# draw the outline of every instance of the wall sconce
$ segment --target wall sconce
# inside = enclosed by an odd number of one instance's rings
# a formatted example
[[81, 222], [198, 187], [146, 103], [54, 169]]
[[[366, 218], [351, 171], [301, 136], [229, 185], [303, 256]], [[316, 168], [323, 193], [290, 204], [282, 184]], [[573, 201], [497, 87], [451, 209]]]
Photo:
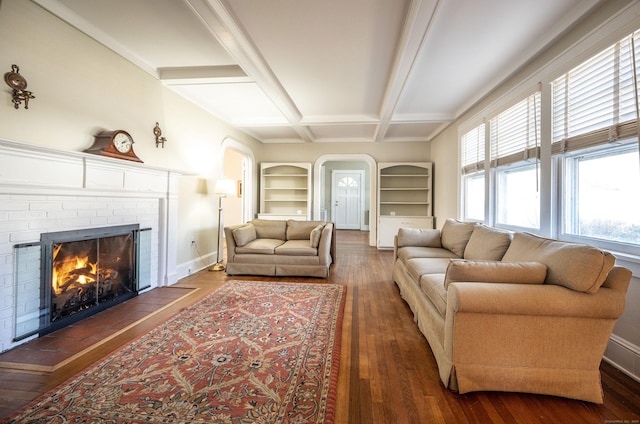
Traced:
[[159, 126], [159, 122], [156, 122], [156, 126], [154, 127], [153, 132], [155, 136], [155, 140], [156, 148], [160, 145], [164, 148], [164, 145], [166, 141], [166, 137], [161, 137], [162, 132]]
[[28, 103], [30, 99], [34, 99], [35, 97], [32, 92], [26, 90], [27, 83], [24, 77], [19, 72], [19, 67], [14, 64], [11, 67], [11, 72], [6, 73], [4, 76], [5, 81], [10, 88], [12, 88], [12, 101], [14, 104], [15, 109], [19, 109], [20, 104], [24, 101], [25, 109], [28, 109]]

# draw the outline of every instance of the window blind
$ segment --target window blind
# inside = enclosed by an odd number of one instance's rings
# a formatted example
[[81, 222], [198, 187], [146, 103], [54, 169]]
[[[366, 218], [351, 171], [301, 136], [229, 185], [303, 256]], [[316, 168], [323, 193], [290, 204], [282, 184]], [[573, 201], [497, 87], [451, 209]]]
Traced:
[[[552, 154], [557, 154], [605, 144], [637, 135], [636, 119], [637, 119], [633, 60], [634, 56], [633, 47], [638, 45], [640, 31], [626, 37], [560, 77], [552, 82], [553, 99]], [[635, 56], [639, 56], [636, 46]]]
[[461, 136], [461, 160], [462, 174], [464, 175], [474, 173], [484, 169], [485, 153], [485, 124], [483, 123]]
[[491, 166], [496, 167], [539, 157], [540, 121], [540, 92], [538, 91], [494, 117], [490, 121], [491, 155]]

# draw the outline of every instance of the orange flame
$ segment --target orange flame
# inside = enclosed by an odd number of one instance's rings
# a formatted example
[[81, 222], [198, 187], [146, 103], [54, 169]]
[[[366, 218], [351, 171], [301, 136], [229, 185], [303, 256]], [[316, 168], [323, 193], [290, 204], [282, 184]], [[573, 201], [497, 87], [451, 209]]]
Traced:
[[56, 259], [62, 245], [61, 244], [54, 247], [53, 257], [54, 259], [54, 267], [52, 273], [52, 288], [55, 294], [61, 294], [65, 288], [72, 286], [88, 284], [96, 281], [96, 277], [97, 264], [89, 263], [89, 256], [79, 256], [57, 260]]

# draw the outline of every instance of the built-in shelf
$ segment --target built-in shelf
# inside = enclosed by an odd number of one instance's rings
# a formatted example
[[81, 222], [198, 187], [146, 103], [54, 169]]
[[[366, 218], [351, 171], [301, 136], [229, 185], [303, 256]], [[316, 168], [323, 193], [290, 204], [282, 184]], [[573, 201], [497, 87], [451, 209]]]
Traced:
[[393, 248], [393, 240], [399, 228], [403, 227], [414, 228], [433, 228], [432, 205], [432, 164], [428, 162], [403, 162], [399, 163], [380, 163], [378, 167], [378, 208], [379, 212], [378, 225], [378, 248]]
[[266, 219], [291, 219], [306, 220], [310, 219], [311, 191], [311, 164], [307, 163], [261, 163], [260, 211], [259, 218]]

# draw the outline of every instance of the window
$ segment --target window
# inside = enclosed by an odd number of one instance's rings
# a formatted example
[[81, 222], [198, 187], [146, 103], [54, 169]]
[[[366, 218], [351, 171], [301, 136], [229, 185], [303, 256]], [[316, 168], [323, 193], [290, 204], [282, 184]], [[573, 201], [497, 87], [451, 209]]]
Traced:
[[500, 224], [504, 225], [528, 228], [539, 228], [540, 224], [540, 199], [538, 187], [538, 171], [537, 164], [532, 164], [525, 162], [514, 166], [499, 168], [496, 173], [496, 189], [497, 193], [496, 198], [497, 203], [496, 212], [496, 222]]
[[495, 177], [496, 214], [495, 219], [497, 224], [508, 226], [540, 229], [539, 163], [540, 127], [540, 92], [536, 92], [508, 109], [502, 112], [490, 120], [491, 162]]
[[565, 158], [565, 225], [564, 232], [571, 235], [587, 237], [622, 243], [640, 244], [640, 219], [638, 213], [640, 209], [640, 167], [638, 147], [635, 143], [602, 149], [591, 152], [570, 155]]
[[485, 217], [484, 207], [485, 201], [485, 179], [484, 175], [485, 145], [485, 129], [486, 125], [483, 123], [464, 134], [461, 138], [462, 191], [463, 195], [462, 200], [463, 208], [462, 212], [463, 218], [469, 220], [484, 221]]
[[[640, 204], [638, 188], [640, 184], [640, 170], [637, 137], [637, 121], [638, 112], [635, 100], [636, 93], [634, 79], [637, 73], [633, 61], [635, 44], [635, 57], [640, 56], [638, 33], [630, 35], [553, 81], [553, 128], [552, 153], [560, 162], [563, 180], [561, 235], [572, 237], [586, 237], [606, 242], [640, 245]], [[619, 245], [620, 250], [628, 250]]]

